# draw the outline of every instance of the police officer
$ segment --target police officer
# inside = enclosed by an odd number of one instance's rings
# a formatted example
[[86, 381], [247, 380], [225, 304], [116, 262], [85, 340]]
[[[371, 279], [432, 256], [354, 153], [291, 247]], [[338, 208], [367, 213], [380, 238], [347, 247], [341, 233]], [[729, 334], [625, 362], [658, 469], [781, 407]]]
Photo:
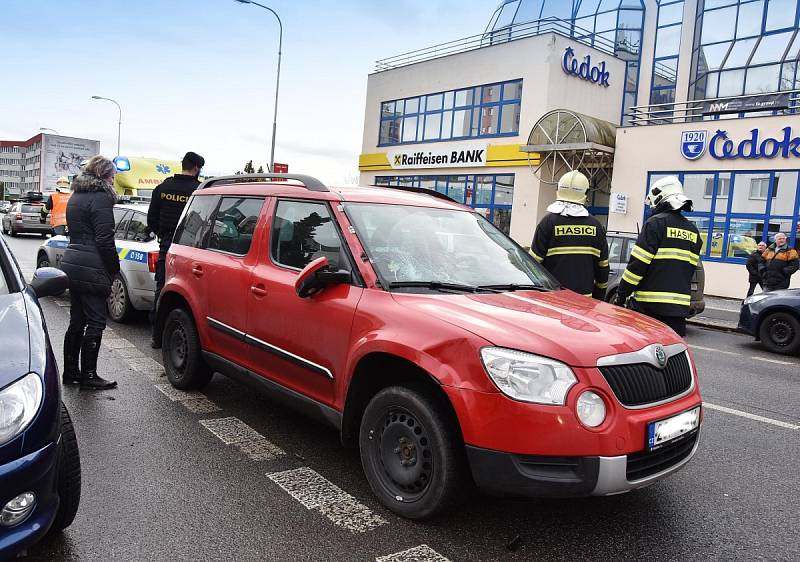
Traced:
[[[151, 200], [147, 218], [147, 224], [149, 228], [159, 239], [159, 255], [156, 265], [155, 275], [156, 289], [150, 315], [151, 324], [155, 325], [155, 315], [158, 299], [165, 282], [165, 264], [166, 254], [172, 242], [173, 235], [180, 217], [191, 195], [200, 184], [198, 177], [205, 163], [204, 158], [193, 152], [187, 152], [182, 161], [182, 173], [168, 178], [154, 189]], [[159, 347], [159, 339], [154, 333], [150, 344], [155, 348]]]
[[608, 254], [608, 247], [604, 228], [596, 218], [590, 215], [584, 205], [589, 187], [589, 182], [585, 175], [577, 171], [570, 171], [563, 175], [558, 182], [556, 201], [547, 208], [548, 213], [537, 226], [531, 248], [531, 254], [539, 262], [565, 287], [583, 295], [603, 300], [608, 284], [609, 269]]
[[40, 211], [40, 222], [45, 223], [49, 212], [50, 218], [50, 223], [53, 229], [53, 235], [64, 235], [66, 231], [67, 220], [66, 215], [67, 202], [72, 194], [69, 180], [63, 176], [56, 181], [56, 191], [48, 197], [46, 203]]
[[622, 305], [628, 302], [629, 307], [640, 311], [666, 324], [682, 337], [686, 331], [686, 318], [689, 314], [691, 299], [691, 280], [699, 262], [702, 241], [695, 225], [683, 216], [681, 210], [692, 210], [692, 201], [685, 196], [682, 185], [676, 176], [667, 176], [654, 183], [646, 199], [651, 209], [652, 215], [645, 224], [632, 251], [630, 260], [624, 272], [618, 290], [615, 304]]

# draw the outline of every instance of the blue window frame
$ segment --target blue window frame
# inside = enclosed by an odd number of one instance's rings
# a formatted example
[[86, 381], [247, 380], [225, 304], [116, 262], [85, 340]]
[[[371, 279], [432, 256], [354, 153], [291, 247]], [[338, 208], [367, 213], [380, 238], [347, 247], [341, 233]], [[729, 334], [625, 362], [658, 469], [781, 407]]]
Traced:
[[514, 190], [514, 174], [482, 175], [417, 175], [395, 176], [378, 176], [375, 180], [376, 185], [391, 187], [397, 186], [414, 187], [432, 190], [444, 194], [462, 204], [472, 207], [490, 221], [505, 234], [509, 234]]
[[733, 0], [720, 3], [701, 0], [698, 5], [690, 85], [690, 99], [700, 99], [776, 92], [795, 89], [799, 86], [797, 72], [797, 56], [800, 49], [800, 34], [797, 29], [800, 18], [800, 0]]
[[522, 90], [522, 79], [465, 88], [382, 102], [380, 108], [379, 146], [389, 146], [403, 144], [446, 141], [472, 138], [518, 136]]
[[[682, 18], [684, 7], [684, 0], [660, 0], [658, 8], [654, 60], [652, 70], [650, 100], [650, 104], [670, 104], [675, 101], [677, 77], [682, 28]], [[659, 117], [670, 117], [672, 112], [661, 112]]]
[[[748, 255], [762, 239], [770, 245], [776, 232], [784, 232], [789, 238], [789, 243], [800, 250], [800, 170], [743, 170], [737, 171], [676, 172], [648, 172], [647, 187], [666, 175], [676, 175], [684, 185], [687, 195], [694, 201], [694, 210], [683, 214], [696, 225], [704, 242], [701, 256], [704, 260], [731, 263], [744, 263]], [[644, 214], [645, 221], [651, 210], [646, 208]]]

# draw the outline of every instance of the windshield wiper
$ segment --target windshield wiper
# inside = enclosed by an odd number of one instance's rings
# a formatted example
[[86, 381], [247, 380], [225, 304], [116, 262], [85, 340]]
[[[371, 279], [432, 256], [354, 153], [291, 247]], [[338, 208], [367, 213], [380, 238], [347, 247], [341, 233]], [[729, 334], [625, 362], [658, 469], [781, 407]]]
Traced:
[[401, 288], [427, 288], [437, 290], [474, 293], [480, 290], [492, 290], [490, 289], [485, 289], [470, 285], [452, 283], [436, 281], [397, 281], [395, 282], [390, 282], [388, 286], [389, 289]]
[[501, 284], [481, 285], [476, 287], [477, 289], [482, 290], [510, 291], [527, 290], [548, 291], [549, 289], [543, 285], [533, 284], [513, 284]]

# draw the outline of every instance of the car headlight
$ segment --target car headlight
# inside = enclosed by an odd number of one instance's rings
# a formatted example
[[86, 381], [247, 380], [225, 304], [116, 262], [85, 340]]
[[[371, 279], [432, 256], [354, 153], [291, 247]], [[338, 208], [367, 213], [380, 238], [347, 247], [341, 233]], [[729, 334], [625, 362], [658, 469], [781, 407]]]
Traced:
[[555, 360], [516, 350], [494, 347], [481, 348], [481, 358], [490, 377], [502, 392], [512, 398], [523, 401], [543, 404], [564, 405], [568, 391], [578, 380], [568, 366]]
[[42, 401], [43, 389], [40, 377], [34, 373], [30, 373], [0, 391], [0, 446], [18, 435], [28, 427], [38, 411]]
[[770, 295], [764, 294], [759, 294], [757, 295], [753, 295], [749, 297], [746, 298], [743, 303], [744, 305], [748, 305], [756, 303], [766, 298]]

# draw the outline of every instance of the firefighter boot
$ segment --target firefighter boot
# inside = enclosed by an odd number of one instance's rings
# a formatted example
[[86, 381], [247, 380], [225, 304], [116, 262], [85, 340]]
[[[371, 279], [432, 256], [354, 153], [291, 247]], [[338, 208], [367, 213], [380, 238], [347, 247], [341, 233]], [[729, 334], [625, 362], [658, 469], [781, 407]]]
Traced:
[[79, 384], [81, 375], [79, 367], [79, 360], [82, 338], [82, 334], [68, 329], [65, 334], [64, 341], [64, 370], [62, 376], [62, 382], [64, 385], [75, 384]]
[[80, 356], [81, 370], [80, 389], [103, 390], [114, 388], [117, 386], [117, 382], [107, 380], [99, 376], [96, 371], [99, 352], [101, 341], [101, 336], [95, 336], [91, 337], [84, 337], [82, 343]]

